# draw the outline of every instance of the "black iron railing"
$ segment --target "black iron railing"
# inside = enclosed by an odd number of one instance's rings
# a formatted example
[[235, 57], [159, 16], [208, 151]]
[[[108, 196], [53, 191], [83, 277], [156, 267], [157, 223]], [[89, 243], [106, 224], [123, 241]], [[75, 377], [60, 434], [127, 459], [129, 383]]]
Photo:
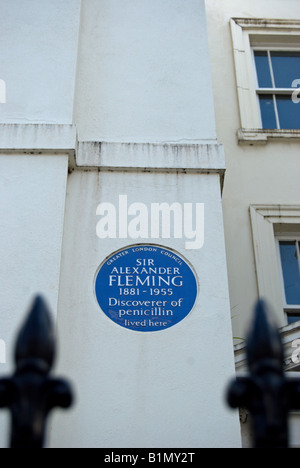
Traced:
[[289, 442], [288, 414], [290, 410], [300, 409], [300, 379], [287, 379], [284, 370], [284, 359], [282, 342], [278, 327], [268, 306], [265, 302], [260, 300], [255, 307], [253, 319], [248, 335], [246, 347], [249, 375], [244, 377], [238, 377], [230, 383], [227, 395], [228, 404], [233, 408], [246, 407], [250, 414], [252, 426], [253, 442], [253, 448], [288, 448]]
[[[14, 448], [25, 447], [39, 448], [44, 447], [47, 417], [54, 407], [70, 408], [73, 398], [73, 393], [69, 383], [62, 379], [51, 378], [50, 374], [55, 356], [55, 346], [54, 329], [50, 314], [43, 298], [37, 297], [17, 337], [15, 348], [15, 371], [11, 377], [0, 379], [0, 408], [8, 408], [11, 414], [10, 447]], [[237, 376], [230, 384], [226, 395], [229, 406], [233, 408], [246, 407], [251, 415], [254, 448], [287, 448], [289, 444], [288, 415], [290, 410], [300, 409], [300, 379], [287, 379], [284, 372], [283, 359], [283, 346], [278, 328], [265, 302], [259, 301], [255, 308], [252, 325], [249, 331], [246, 348], [249, 371], [248, 376]]]
[[73, 399], [70, 385], [64, 379], [54, 379], [49, 376], [55, 357], [55, 347], [54, 328], [49, 311], [43, 298], [38, 296], [34, 301], [33, 305], [17, 337], [15, 348], [15, 362], [16, 368], [12, 377], [0, 379], [0, 407], [9, 409], [11, 415], [10, 448], [40, 448], [44, 447], [47, 416], [54, 407], [70, 408]]

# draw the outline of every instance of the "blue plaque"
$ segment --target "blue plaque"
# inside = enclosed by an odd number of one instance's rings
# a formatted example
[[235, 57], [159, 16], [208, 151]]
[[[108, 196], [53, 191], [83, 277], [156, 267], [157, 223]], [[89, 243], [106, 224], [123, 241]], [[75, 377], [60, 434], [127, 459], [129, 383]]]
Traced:
[[98, 303], [103, 312], [115, 323], [127, 329], [142, 332], [150, 332], [164, 330], [171, 327], [184, 319], [191, 311], [195, 303], [197, 295], [197, 283], [195, 275], [188, 263], [178, 254], [167, 248], [154, 245], [145, 245], [141, 244], [125, 248], [110, 255], [100, 267], [97, 273], [95, 283], [95, 292]]

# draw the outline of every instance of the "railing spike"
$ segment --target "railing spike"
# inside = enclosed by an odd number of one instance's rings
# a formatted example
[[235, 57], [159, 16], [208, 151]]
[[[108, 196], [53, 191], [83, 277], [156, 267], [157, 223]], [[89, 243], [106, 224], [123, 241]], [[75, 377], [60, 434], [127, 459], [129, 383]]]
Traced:
[[278, 326], [271, 311], [270, 306], [263, 300], [259, 300], [255, 305], [252, 323], [247, 338], [247, 343], [246, 347], [248, 367], [251, 371], [258, 372], [257, 365], [261, 366], [269, 364], [276, 367], [279, 372], [283, 372], [283, 348]]
[[30, 448], [40, 448], [44, 446], [47, 416], [52, 409], [57, 406], [68, 408], [72, 405], [73, 395], [69, 383], [62, 379], [52, 379], [49, 375], [54, 361], [55, 349], [54, 329], [48, 308], [43, 298], [39, 296], [34, 300], [31, 310], [19, 332], [16, 342], [15, 352], [16, 370], [11, 377], [0, 380], [0, 407], [9, 409], [11, 416], [11, 426], [10, 447], [15, 448], [25, 447]]
[[55, 343], [54, 330], [49, 310], [45, 301], [42, 296], [37, 296], [34, 300], [29, 313], [19, 332], [16, 342], [15, 351], [15, 358], [16, 366], [18, 369], [29, 363], [33, 360], [35, 360], [35, 366], [39, 362], [46, 368], [50, 369], [53, 365], [55, 354]]
[[259, 300], [255, 307], [253, 321], [247, 339], [246, 348], [249, 371], [249, 375], [236, 377], [230, 384], [227, 395], [228, 405], [235, 408], [244, 406], [248, 409], [251, 417], [253, 436], [253, 446], [257, 448], [288, 448], [288, 410], [299, 408], [300, 389], [299, 380], [287, 380], [284, 373], [283, 362], [283, 348], [280, 333], [267, 303]]

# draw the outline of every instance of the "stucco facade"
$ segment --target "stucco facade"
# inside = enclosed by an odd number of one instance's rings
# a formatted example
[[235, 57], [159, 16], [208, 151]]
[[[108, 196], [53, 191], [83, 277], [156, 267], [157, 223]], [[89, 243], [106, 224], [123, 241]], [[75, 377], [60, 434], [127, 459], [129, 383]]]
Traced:
[[[250, 54], [252, 47], [266, 45], [282, 50], [290, 49], [298, 51], [300, 47], [298, 2], [293, 0], [284, 2], [278, 1], [229, 1], [206, 0], [207, 21], [218, 141], [224, 145], [226, 157], [226, 174], [222, 197], [232, 324], [235, 347], [236, 370], [244, 373], [247, 369], [245, 357], [245, 341], [254, 303], [259, 297], [267, 299], [273, 309], [274, 316], [281, 330], [284, 346], [286, 371], [299, 370], [299, 359], [295, 354], [299, 337], [299, 321], [288, 325], [283, 305], [279, 260], [275, 239], [280, 233], [299, 234], [299, 177], [300, 171], [299, 156], [300, 130], [289, 131], [283, 130], [272, 131], [259, 129], [259, 109], [256, 101], [254, 60]], [[291, 445], [299, 446], [299, 421], [296, 413], [291, 416]], [[251, 445], [248, 426], [249, 417], [242, 411], [241, 422], [244, 446]], [[248, 101], [251, 94], [252, 104]]]
[[[244, 338], [255, 299], [264, 296], [271, 302], [284, 338], [287, 370], [298, 370], [291, 358], [292, 343], [298, 336], [298, 322], [288, 325], [283, 309], [274, 236], [286, 228], [296, 231], [299, 224], [299, 170], [298, 155], [300, 131], [263, 131], [259, 126], [249, 54], [254, 41], [274, 41], [277, 36], [296, 50], [300, 35], [295, 0], [280, 1], [154, 0], [0, 0], [0, 210], [1, 280], [0, 363], [2, 375], [12, 371], [14, 335], [34, 294], [43, 293], [53, 313], [59, 344], [56, 372], [69, 378], [74, 385], [76, 399], [71, 411], [55, 411], [50, 420], [47, 443], [48, 447], [238, 447], [249, 445], [247, 414], [229, 410], [224, 400], [227, 385], [236, 370], [246, 370]], [[142, 250], [145, 246], [174, 254], [190, 267], [198, 287], [194, 306], [180, 322], [159, 331], [144, 332], [137, 326], [127, 329], [101, 310], [95, 290], [96, 275], [108, 259], [133, 246]], [[0, 413], [1, 446], [6, 446], [7, 414]], [[141, 303], [161, 306], [167, 290], [157, 289], [158, 299]], [[119, 277], [120, 295], [125, 293], [121, 285], [132, 286], [133, 276]], [[297, 415], [293, 415], [293, 444], [298, 445]], [[135, 311], [120, 309], [136, 325]], [[124, 264], [117, 273], [139, 271]], [[181, 271], [164, 263], [160, 271]], [[112, 296], [108, 302], [113, 305], [119, 301]], [[150, 253], [146, 260], [156, 267]], [[161, 209], [160, 216], [154, 216], [154, 209]], [[107, 288], [117, 279], [110, 277]], [[184, 295], [176, 304], [185, 302]]]
[[[187, 9], [183, 0], [146, 2], [134, 1], [49, 1], [49, 9], [32, 0], [29, 6], [21, 2], [2, 2], [3, 10], [1, 34], [10, 47], [2, 52], [6, 98], [1, 117], [2, 210], [6, 221], [2, 226], [2, 246], [6, 253], [5, 263], [10, 265], [1, 299], [5, 310], [3, 336], [9, 350], [12, 346], [11, 334], [35, 290], [44, 294], [53, 311], [59, 339], [59, 358], [57, 370], [74, 382], [77, 402], [69, 413], [54, 413], [49, 431], [49, 446], [96, 447], [149, 447], [240, 446], [238, 414], [229, 410], [224, 401], [224, 391], [234, 369], [221, 198], [225, 166], [223, 147], [217, 143], [204, 2], [190, 1]], [[100, 308], [95, 296], [95, 275], [106, 257], [133, 244], [138, 246], [149, 244], [176, 252], [192, 266], [197, 284], [197, 298], [192, 311], [179, 323], [165, 330], [143, 333], [138, 330], [128, 330], [109, 320]], [[202, 208], [201, 224], [190, 210], [182, 231], [167, 232], [155, 225], [147, 232], [141, 228], [129, 207], [127, 219], [132, 225], [117, 226], [116, 235], [99, 235], [99, 203], [115, 207], [125, 198], [132, 210], [142, 206], [151, 212], [152, 204], [172, 207], [187, 209]], [[18, 86], [11, 78], [31, 55], [32, 64]], [[18, 294], [10, 295], [15, 283], [15, 264], [28, 267], [24, 280], [20, 271]], [[23, 8], [32, 15], [32, 23], [23, 22]], [[9, 357], [2, 370], [11, 369], [12, 363]], [[25, 243], [20, 250], [21, 231]]]

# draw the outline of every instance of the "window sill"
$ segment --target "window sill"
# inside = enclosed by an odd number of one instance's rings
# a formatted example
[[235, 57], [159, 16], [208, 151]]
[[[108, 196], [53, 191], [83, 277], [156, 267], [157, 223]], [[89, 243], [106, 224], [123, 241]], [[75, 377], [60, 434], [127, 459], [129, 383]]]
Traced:
[[269, 140], [278, 141], [286, 140], [291, 141], [300, 141], [300, 129], [290, 130], [280, 130], [250, 129], [246, 129], [242, 128], [237, 131], [238, 142], [239, 144], [254, 145], [261, 144], [259, 145], [266, 144]]

